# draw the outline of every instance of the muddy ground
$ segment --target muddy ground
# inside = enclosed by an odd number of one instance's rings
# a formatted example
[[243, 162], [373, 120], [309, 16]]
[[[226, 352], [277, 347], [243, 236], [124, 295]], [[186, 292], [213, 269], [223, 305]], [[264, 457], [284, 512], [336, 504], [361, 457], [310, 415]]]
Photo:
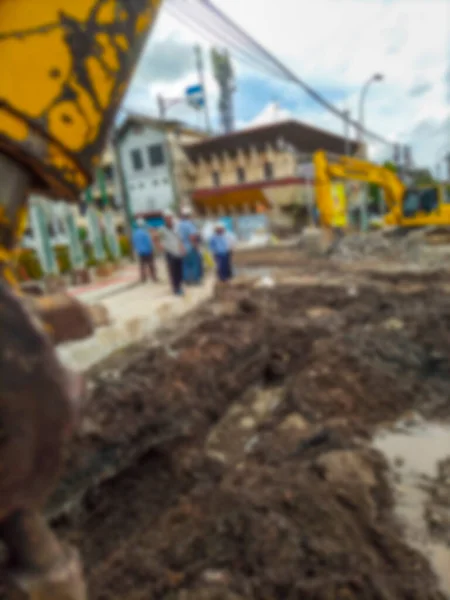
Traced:
[[222, 290], [187, 321], [146, 344], [115, 357], [91, 375], [90, 393], [82, 426], [68, 453], [65, 476], [51, 503], [50, 510], [59, 533], [82, 550], [92, 599], [226, 600], [427, 599], [445, 598], [426, 558], [408, 545], [393, 510], [393, 494], [385, 460], [370, 444], [375, 431], [417, 411], [426, 418], [446, 419], [450, 412], [450, 289], [446, 270], [424, 273], [371, 265], [331, 265], [327, 260], [304, 260], [282, 251], [289, 272], [273, 271], [272, 276], [247, 277]]

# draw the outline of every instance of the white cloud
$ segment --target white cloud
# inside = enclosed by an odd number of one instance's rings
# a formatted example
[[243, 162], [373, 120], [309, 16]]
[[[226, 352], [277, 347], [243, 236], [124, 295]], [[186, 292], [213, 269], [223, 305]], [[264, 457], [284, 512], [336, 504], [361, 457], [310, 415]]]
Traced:
[[[366, 126], [387, 138], [413, 144], [413, 155], [417, 163], [433, 166], [450, 147], [450, 114], [445, 75], [449, 68], [450, 44], [450, 2], [446, 0], [316, 0], [309, 2], [288, 0], [211, 0], [221, 9], [272, 52], [308, 83], [326, 95], [329, 90], [342, 88], [346, 95], [339, 108], [349, 108], [354, 118], [358, 116], [359, 91], [363, 83], [375, 72], [383, 73], [385, 80], [372, 86], [368, 95], [365, 113]], [[319, 106], [305, 109], [305, 94], [293, 86], [286, 89], [291, 105], [293, 98], [298, 98], [297, 118], [337, 132], [343, 132], [342, 122]], [[151, 43], [174, 36], [188, 44], [194, 44], [199, 37], [164, 13]], [[160, 82], [153, 85], [150, 93], [176, 94], [196, 76], [194, 69], [176, 82]], [[213, 78], [208, 75], [207, 86], [212, 95], [211, 103], [216, 103], [217, 91]], [[375, 152], [379, 155], [383, 148], [373, 146]]]

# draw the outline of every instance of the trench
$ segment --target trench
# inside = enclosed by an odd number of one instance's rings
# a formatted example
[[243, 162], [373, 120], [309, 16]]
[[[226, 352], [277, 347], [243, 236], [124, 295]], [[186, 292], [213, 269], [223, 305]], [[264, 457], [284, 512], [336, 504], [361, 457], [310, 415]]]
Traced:
[[[445, 423], [449, 415], [450, 300], [444, 277], [430, 280], [418, 274], [398, 274], [338, 272], [327, 278], [319, 264], [305, 272], [281, 276], [273, 270], [248, 276], [226, 289], [192, 315], [193, 325], [180, 335], [166, 336], [157, 344], [142, 344], [93, 373], [83, 425], [69, 451], [64, 478], [51, 503], [52, 518], [59, 535], [81, 549], [92, 599], [225, 600], [361, 598], [374, 599], [437, 599], [445, 597], [438, 557], [430, 556], [430, 549], [446, 543], [434, 540], [422, 516], [426, 497], [417, 500], [412, 511], [402, 505], [400, 483], [405, 486], [407, 500], [419, 485], [415, 474], [410, 480], [411, 463], [420, 473], [421, 466], [408, 454], [426, 439], [440, 447], [429, 460], [433, 465], [447, 454]], [[412, 413], [439, 423], [420, 438], [411, 427], [407, 433], [396, 431], [398, 420]], [[406, 451], [394, 435], [414, 440]], [[419, 522], [421, 536], [413, 529]]]

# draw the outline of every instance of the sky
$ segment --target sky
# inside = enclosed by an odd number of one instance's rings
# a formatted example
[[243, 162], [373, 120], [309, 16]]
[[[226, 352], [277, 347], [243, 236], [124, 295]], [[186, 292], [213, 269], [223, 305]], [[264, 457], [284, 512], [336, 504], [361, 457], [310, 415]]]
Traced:
[[[365, 104], [364, 122], [369, 129], [392, 141], [412, 145], [414, 164], [430, 167], [436, 174], [438, 163], [444, 175], [444, 155], [450, 151], [450, 0], [316, 0], [307, 3], [296, 0], [212, 0], [218, 7], [301, 78], [339, 108], [349, 110], [353, 118], [358, 119], [360, 91], [365, 82], [375, 73], [383, 74], [383, 80], [370, 85]], [[219, 130], [217, 105], [218, 90], [211, 72], [209, 57], [210, 43], [180, 20], [175, 5], [183, 0], [166, 0], [141, 60], [125, 103], [126, 109], [157, 115], [157, 94], [170, 98], [182, 97], [186, 86], [198, 83], [193, 46], [200, 43], [205, 57], [206, 85], [214, 130]], [[296, 85], [281, 81], [234, 58], [236, 77], [235, 110], [236, 126], [240, 128], [259, 122], [269, 113], [268, 106], [277, 102], [282, 114], [336, 133], [344, 133], [343, 123], [308, 96]], [[204, 115], [181, 104], [170, 109], [167, 115], [200, 127], [204, 125]], [[381, 160], [392, 156], [392, 147], [370, 142], [370, 158]], [[195, 0], [184, 0], [187, 5]]]

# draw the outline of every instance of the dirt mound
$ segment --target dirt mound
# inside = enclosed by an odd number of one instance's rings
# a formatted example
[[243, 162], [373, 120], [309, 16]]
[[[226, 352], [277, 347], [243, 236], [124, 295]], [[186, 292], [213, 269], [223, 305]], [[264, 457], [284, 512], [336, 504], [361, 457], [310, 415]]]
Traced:
[[59, 524], [61, 533], [81, 547], [94, 599], [231, 600], [360, 598], [413, 600], [441, 598], [428, 565], [404, 543], [391, 515], [391, 501], [381, 460], [366, 448], [366, 441], [376, 424], [393, 420], [411, 408], [427, 414], [447, 414], [450, 346], [450, 298], [443, 278], [432, 282], [375, 279], [344, 277], [340, 285], [328, 285], [322, 281], [301, 285], [287, 284], [265, 289], [246, 282], [223, 291], [193, 317], [193, 326], [181, 336], [164, 339], [159, 346], [138, 349], [93, 377], [83, 427], [68, 454], [66, 475], [54, 499], [53, 507], [71, 504]]
[[[132, 513], [125, 521], [120, 544], [112, 544], [114, 550], [100, 568], [92, 568], [103, 551], [107, 541], [98, 539], [100, 546], [91, 546], [95, 531], [85, 531], [78, 541], [83, 545], [89, 570], [93, 597], [105, 599], [122, 598], [137, 600], [148, 598], [178, 600], [190, 598], [219, 599], [299, 598], [320, 600], [329, 598], [418, 599], [441, 599], [424, 560], [403, 544], [396, 529], [387, 517], [390, 500], [382, 475], [383, 465], [376, 456], [366, 451], [346, 451], [330, 452], [326, 450], [312, 462], [289, 462], [273, 467], [250, 462], [215, 479], [205, 466], [204, 480], [163, 511], [160, 493], [156, 494], [160, 517], [155, 517], [154, 492], [148, 498], [148, 504], [127, 494], [123, 501], [131, 501]], [[127, 538], [127, 524], [131, 521], [139, 527]], [[155, 469], [154, 489], [163, 482]], [[175, 477], [169, 470], [170, 482], [167, 499]], [[150, 473], [146, 480], [149, 490], [152, 478]], [[124, 505], [121, 510], [122, 517], [127, 509]], [[119, 491], [108, 489], [114, 495]]]

